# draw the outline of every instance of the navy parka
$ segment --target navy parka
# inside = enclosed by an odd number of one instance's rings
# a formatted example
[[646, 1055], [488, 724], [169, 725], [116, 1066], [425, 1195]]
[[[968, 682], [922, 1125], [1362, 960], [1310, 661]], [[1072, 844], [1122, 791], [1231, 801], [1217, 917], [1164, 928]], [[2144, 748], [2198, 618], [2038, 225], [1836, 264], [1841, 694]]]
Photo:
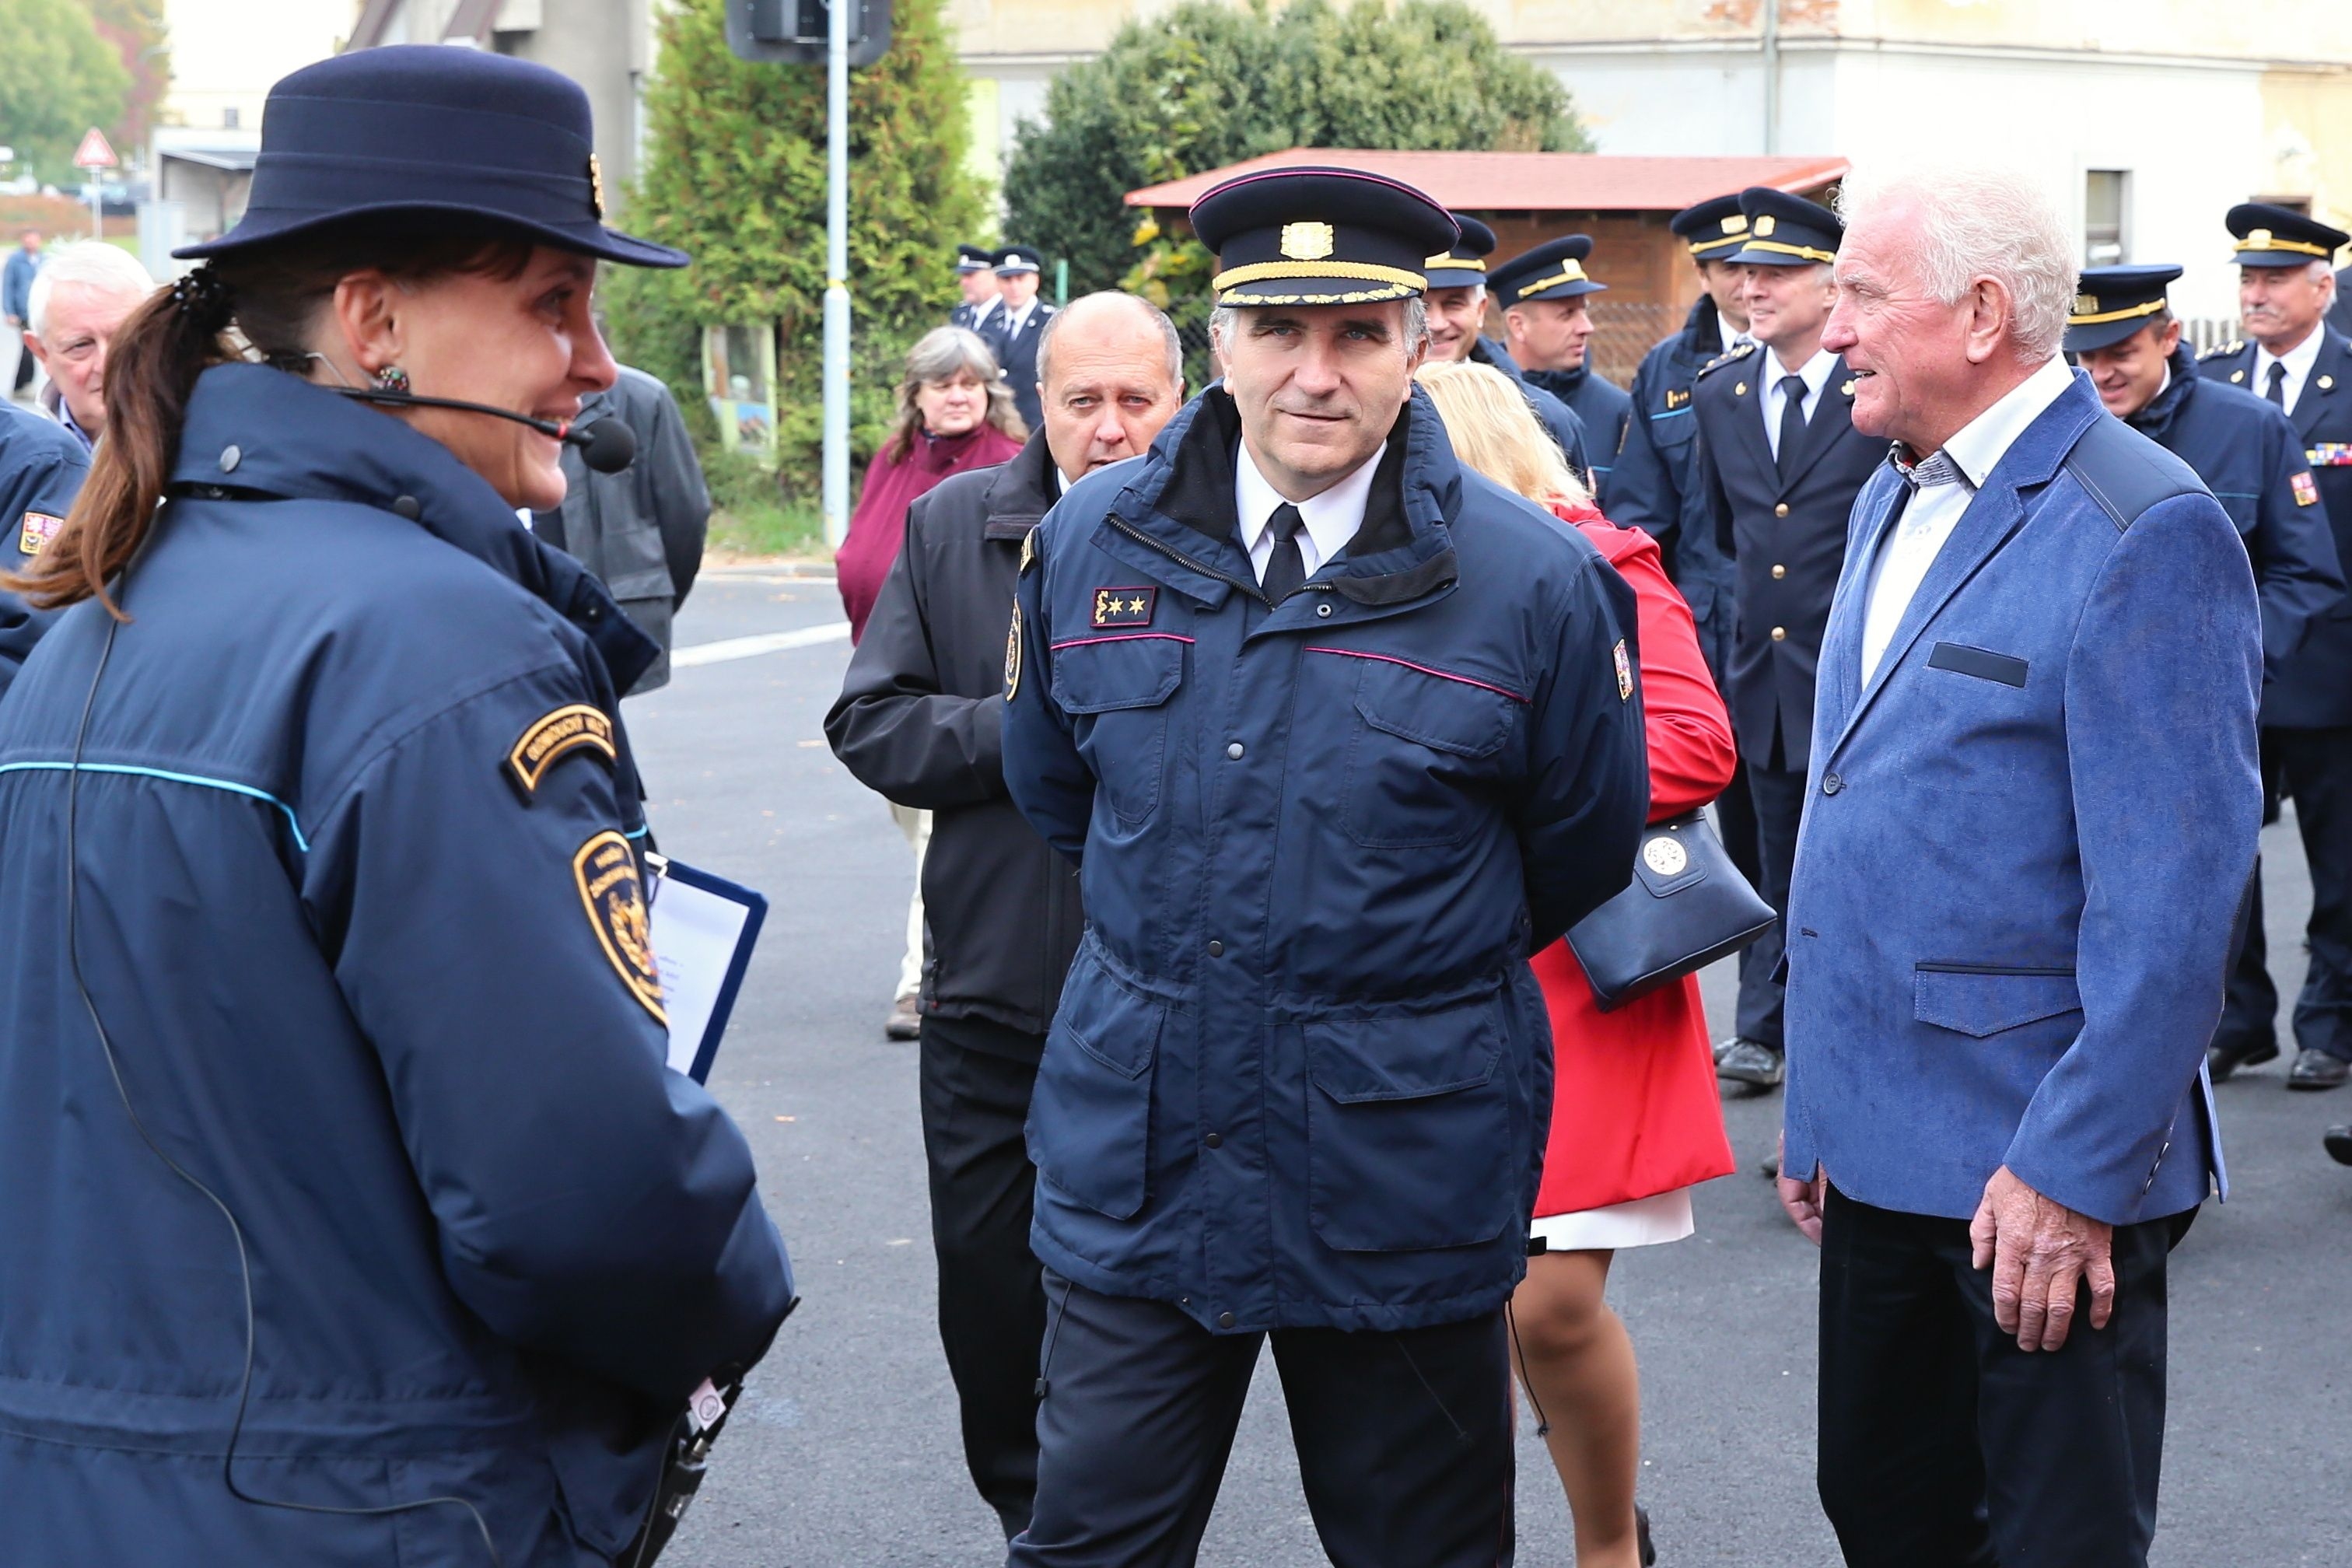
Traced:
[[[402, 423], [273, 370], [237, 364], [206, 371], [194, 393], [169, 500], [121, 591], [125, 608], [81, 743], [74, 879], [80, 965], [141, 1123], [235, 1214], [249, 1259], [255, 1331], [251, 1393], [234, 1460], [239, 1488], [274, 1500], [368, 1509], [453, 1495], [479, 1510], [509, 1568], [601, 1565], [637, 1528], [671, 1419], [703, 1375], [758, 1360], [788, 1307], [791, 1277], [740, 1134], [702, 1088], [667, 1069], [637, 889], [638, 797], [614, 697], [653, 651], [581, 568], [534, 541], [485, 482]], [[486, 1556], [467, 1512], [447, 1504], [361, 1519], [239, 1501], [222, 1481], [246, 1340], [237, 1245], [221, 1214], [142, 1145], [72, 978], [65, 923], [67, 797], [81, 716], [110, 626], [102, 606], [85, 602], [58, 616], [0, 708], [0, 1479], [15, 1554], [27, 1563], [478, 1564]]]
[[1216, 385], [1179, 414], [1145, 459], [1088, 476], [1041, 523], [1018, 587], [1003, 761], [1013, 799], [1049, 842], [1080, 861], [1089, 923], [1046, 1043], [1028, 1128], [1039, 1172], [1034, 1245], [1048, 1266], [1095, 1290], [1172, 1302], [1213, 1332], [1315, 1326], [1397, 1330], [1470, 1318], [1498, 1307], [1521, 1274], [1549, 1105], [1549, 1024], [1526, 958], [1627, 882], [1648, 799], [1631, 592], [1589, 542], [1457, 463], [1430, 401], [1417, 389], [1388, 443], [1360, 534], [1297, 594], [1269, 608], [1235, 531], [1233, 479], [1240, 422], [1232, 397]]

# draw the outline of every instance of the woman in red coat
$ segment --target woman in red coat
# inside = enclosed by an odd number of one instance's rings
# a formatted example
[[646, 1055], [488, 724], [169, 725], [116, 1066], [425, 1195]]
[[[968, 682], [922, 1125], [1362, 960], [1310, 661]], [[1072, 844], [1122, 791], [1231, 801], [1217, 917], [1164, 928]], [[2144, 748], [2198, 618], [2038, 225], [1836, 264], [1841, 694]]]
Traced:
[[[1554, 1041], [1555, 1079], [1547, 1161], [1530, 1233], [1546, 1244], [1512, 1300], [1521, 1374], [1571, 1504], [1579, 1568], [1629, 1568], [1654, 1560], [1634, 1500], [1639, 1443], [1638, 1377], [1629, 1335], [1602, 1296], [1614, 1250], [1681, 1239], [1694, 1230], [1689, 1188], [1733, 1169], [1696, 975], [1664, 985], [1603, 1015], [1567, 943], [1556, 942], [1531, 961], [1548, 1004]], [[1545, 506], [1595, 544], [1634, 590], [1654, 823], [1708, 804], [1731, 780], [1736, 756], [1727, 714], [1705, 667], [1690, 611], [1664, 574], [1656, 542], [1642, 531], [1616, 528], [1595, 509], [1516, 390], [1497, 371], [1468, 363], [1424, 367], [1420, 373], [1464, 464]]]

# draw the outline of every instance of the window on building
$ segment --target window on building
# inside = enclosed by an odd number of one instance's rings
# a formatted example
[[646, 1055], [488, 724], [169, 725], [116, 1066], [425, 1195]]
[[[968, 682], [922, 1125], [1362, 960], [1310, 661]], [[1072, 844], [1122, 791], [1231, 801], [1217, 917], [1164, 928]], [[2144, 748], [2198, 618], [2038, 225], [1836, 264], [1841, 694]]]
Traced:
[[223, 128], [233, 130], [240, 128], [240, 107], [231, 105], [223, 108]]
[[2086, 170], [2084, 212], [2084, 265], [2089, 266], [2115, 265], [2126, 260], [2126, 230], [2129, 178], [2127, 170]]

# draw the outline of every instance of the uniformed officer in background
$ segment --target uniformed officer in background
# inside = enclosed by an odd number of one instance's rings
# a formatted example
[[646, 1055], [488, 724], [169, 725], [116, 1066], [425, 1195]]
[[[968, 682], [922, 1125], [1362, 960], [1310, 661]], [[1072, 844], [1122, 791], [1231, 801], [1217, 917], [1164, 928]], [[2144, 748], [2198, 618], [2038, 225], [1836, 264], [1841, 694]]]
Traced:
[[1192, 209], [1194, 231], [1219, 256], [1212, 330], [1226, 376], [1176, 416], [1145, 460], [1079, 479], [1032, 536], [1007, 653], [1003, 770], [1014, 800], [1046, 840], [1080, 863], [1088, 922], [1045, 1047], [1028, 1126], [1039, 1173], [1033, 1242], [1048, 1272], [1036, 1508], [1013, 1565], [1183, 1565], [1194, 1561], [1261, 1348], [1272, 1338], [1307, 1500], [1325, 1549], [1342, 1568], [1489, 1568], [1510, 1551], [1512, 1436], [1504, 1304], [1522, 1272], [1550, 1089], [1549, 1024], [1527, 957], [1628, 882], [1647, 795], [1631, 591], [1582, 537], [1457, 464], [1433, 405], [1410, 379], [1422, 358], [1423, 266], [1456, 235], [1445, 210], [1407, 185], [1349, 171], [1303, 167], [1227, 180]]
[[[1735, 561], [1737, 622], [1727, 696], [1757, 818], [1761, 895], [1778, 910], [1785, 910], [1810, 753], [1819, 648], [1844, 553], [1848, 516], [1855, 495], [1885, 458], [1885, 444], [1858, 433], [1850, 421], [1854, 385], [1837, 355], [1821, 346], [1834, 297], [1831, 269], [1843, 228], [1836, 216], [1815, 203], [1765, 187], [1749, 187], [1738, 198], [1747, 226], [1743, 246], [1727, 259], [1743, 268], [1752, 342], [1711, 363], [1694, 384], [1697, 485], [1721, 549]], [[1718, 1075], [1760, 1091], [1780, 1085], [1784, 1076], [1781, 982], [1776, 978], [1784, 933], [1777, 927], [1753, 946], [1743, 967], [1735, 1035], [1717, 1048]]]
[[1507, 375], [1517, 386], [1578, 475], [1590, 476], [1593, 459], [1603, 457], [1594, 434], [1576, 412], [1557, 395], [1532, 384], [1505, 347], [1484, 331], [1487, 300], [1487, 260], [1498, 242], [1493, 229], [1474, 216], [1454, 213], [1459, 237], [1446, 252], [1425, 258], [1423, 271], [1429, 283], [1424, 298], [1428, 320], [1428, 351], [1433, 358], [1486, 364]]
[[[0, 396], [0, 527], [5, 527], [7, 550], [0, 550], [0, 562], [19, 569], [59, 530], [89, 469], [89, 452], [71, 432]], [[15, 674], [53, 616], [32, 610], [14, 595], [0, 590], [0, 696], [5, 694]]]
[[994, 269], [994, 254], [985, 247], [967, 243], [959, 245], [955, 271], [962, 298], [951, 311], [950, 324], [976, 331], [997, 307], [1002, 292]]
[[1033, 432], [1042, 426], [1042, 403], [1037, 383], [1037, 353], [1045, 325], [1055, 313], [1055, 307], [1039, 299], [1042, 257], [1030, 247], [1015, 245], [995, 254], [993, 271], [1001, 292], [995, 310], [986, 315], [977, 331], [992, 350], [1026, 427]]
[[1605, 484], [1622, 441], [1630, 400], [1626, 393], [1593, 370], [1590, 351], [1594, 327], [1586, 296], [1606, 290], [1608, 286], [1588, 277], [1584, 265], [1593, 247], [1589, 236], [1570, 235], [1546, 243], [1490, 269], [1487, 288], [1502, 313], [1508, 353], [1520, 367], [1528, 384], [1555, 395], [1577, 413], [1594, 448], [1596, 477]]
[[[2293, 1017], [2299, 1052], [2287, 1075], [2290, 1089], [2331, 1089], [2352, 1079], [2352, 604], [2340, 604], [2315, 620], [2305, 645], [2265, 692], [2262, 715], [2264, 779], [2272, 794], [2293, 798], [2312, 881], [2308, 971]], [[2240, 268], [2242, 321], [2248, 338], [2203, 355], [2198, 371], [2273, 402], [2291, 419], [2309, 463], [2342, 560], [2352, 560], [2352, 341], [2325, 320], [2337, 286], [2331, 264], [2347, 235], [2294, 210], [2263, 204], [2242, 204], [2226, 215]], [[2276, 1055], [2276, 990], [2269, 976], [2258, 886], [2211, 1058], [2215, 1078]]]

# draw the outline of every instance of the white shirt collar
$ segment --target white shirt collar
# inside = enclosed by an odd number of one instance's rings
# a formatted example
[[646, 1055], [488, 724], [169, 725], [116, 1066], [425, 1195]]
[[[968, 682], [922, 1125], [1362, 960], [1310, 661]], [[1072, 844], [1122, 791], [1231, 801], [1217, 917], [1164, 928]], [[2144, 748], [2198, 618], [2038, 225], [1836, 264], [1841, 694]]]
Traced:
[[[1296, 503], [1305, 524], [1299, 537], [1307, 574], [1310, 577], [1347, 546], [1362, 526], [1373, 479], [1387, 447], [1386, 443], [1341, 480], [1305, 502]], [[1261, 474], [1244, 442], [1238, 446], [1235, 465], [1235, 501], [1242, 542], [1261, 577], [1273, 543], [1267, 525], [1273, 514], [1286, 500]]]
[[2290, 410], [2295, 405], [2302, 387], [2315, 364], [2325, 337], [2325, 321], [2315, 326], [2303, 341], [2283, 355], [2275, 355], [2258, 344], [2252, 383], [2249, 390], [2267, 399], [2269, 366], [2273, 362], [2283, 364], [2286, 372], [2283, 392]]
[[1741, 342], [1748, 339], [1747, 331], [1733, 328], [1727, 319], [1723, 317], [1718, 308], [1717, 318], [1718, 331], [1724, 352], [1728, 352]]
[[2071, 385], [2074, 374], [2061, 357], [2055, 355], [1948, 439], [1942, 449], [1964, 475], [1971, 489], [1980, 489], [2011, 446]]
[[1017, 335], [1030, 315], [1034, 313], [1041, 295], [1033, 295], [1029, 301], [1017, 310], [1007, 308], [1008, 324], [1012, 332]]

